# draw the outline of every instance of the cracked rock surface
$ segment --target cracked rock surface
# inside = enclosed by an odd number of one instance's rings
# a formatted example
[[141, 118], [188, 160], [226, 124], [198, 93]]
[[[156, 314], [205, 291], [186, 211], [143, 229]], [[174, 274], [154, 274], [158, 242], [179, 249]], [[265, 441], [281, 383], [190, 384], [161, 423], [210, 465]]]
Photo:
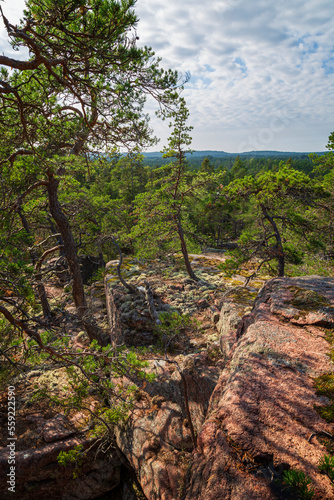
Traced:
[[[326, 423], [314, 409], [314, 405], [326, 405], [326, 398], [317, 396], [314, 387], [314, 377], [333, 372], [333, 365], [328, 356], [329, 345], [325, 338], [324, 326], [330, 327], [332, 319], [331, 312], [334, 305], [334, 279], [316, 276], [298, 278], [278, 278], [269, 280], [260, 292], [253, 310], [236, 325], [231, 321], [231, 331], [224, 332], [221, 342], [229, 344], [225, 348], [226, 362], [225, 367], [211, 397], [208, 415], [199, 435], [197, 447], [193, 454], [193, 463], [185, 500], [198, 499], [204, 500], [231, 499], [266, 499], [287, 498], [289, 494], [277, 488], [284, 469], [293, 468], [304, 471], [312, 480], [316, 499], [333, 499], [333, 490], [328, 477], [320, 474], [317, 467], [320, 458], [327, 452], [319, 437], [321, 432], [333, 433], [333, 424]], [[230, 307], [233, 316], [238, 308]]]

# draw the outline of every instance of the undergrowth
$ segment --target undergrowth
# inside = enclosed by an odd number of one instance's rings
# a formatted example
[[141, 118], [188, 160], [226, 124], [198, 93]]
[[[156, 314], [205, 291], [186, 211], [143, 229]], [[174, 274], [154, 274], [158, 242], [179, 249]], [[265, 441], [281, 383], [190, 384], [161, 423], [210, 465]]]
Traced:
[[287, 489], [291, 490], [296, 494], [298, 499], [304, 500], [308, 500], [313, 498], [315, 493], [311, 486], [312, 481], [310, 477], [308, 476], [302, 471], [295, 469], [291, 469], [283, 472], [283, 482], [286, 486]]

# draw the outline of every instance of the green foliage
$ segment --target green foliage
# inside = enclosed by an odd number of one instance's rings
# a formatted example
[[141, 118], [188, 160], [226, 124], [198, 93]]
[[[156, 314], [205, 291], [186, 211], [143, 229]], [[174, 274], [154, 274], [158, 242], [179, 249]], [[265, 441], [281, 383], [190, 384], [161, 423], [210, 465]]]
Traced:
[[159, 177], [152, 184], [153, 189], [136, 197], [134, 215], [136, 219], [136, 224], [130, 236], [136, 241], [135, 246], [139, 255], [151, 256], [155, 254], [162, 257], [170, 249], [174, 247], [180, 232], [180, 228], [185, 224], [184, 203], [185, 193], [187, 189], [186, 172], [187, 163], [183, 147], [190, 144], [191, 139], [188, 133], [192, 127], [187, 127], [186, 123], [189, 113], [185, 106], [185, 102], [181, 98], [179, 111], [169, 115], [175, 120], [169, 126], [175, 126], [168, 141], [169, 145], [163, 156], [176, 159], [167, 165], [159, 169]]
[[[314, 380], [316, 391], [318, 395], [327, 397], [331, 403], [325, 406], [321, 406], [315, 405], [316, 410], [323, 419], [330, 423], [334, 423], [334, 373], [327, 373], [318, 377]], [[334, 353], [332, 349], [330, 355], [332, 361], [334, 358]]]
[[333, 276], [334, 272], [334, 263], [324, 258], [322, 254], [316, 253], [313, 252], [309, 254], [306, 248], [302, 264], [292, 264], [288, 262], [286, 267], [288, 276], [303, 276], [308, 275]]
[[304, 258], [305, 254], [305, 250], [303, 250], [294, 245], [292, 241], [291, 241], [284, 244], [283, 247], [286, 260], [287, 263], [291, 263], [295, 265], [299, 265], [303, 263]]
[[229, 176], [230, 180], [239, 179], [245, 177], [247, 174], [247, 169], [243, 161], [241, 160], [239, 155], [238, 155], [229, 173]]
[[316, 154], [311, 154], [310, 156], [313, 162], [314, 166], [314, 172], [321, 176], [327, 173], [333, 169], [334, 165], [334, 132], [332, 132], [329, 137], [326, 147], [329, 151], [325, 155], [319, 156]]
[[66, 452], [61, 450], [57, 458], [58, 464], [65, 467], [69, 466], [74, 467], [73, 476], [74, 479], [79, 477], [81, 469], [83, 462], [83, 458], [84, 454], [82, 445], [78, 445], [73, 449]]
[[317, 393], [318, 394], [327, 397], [331, 399], [334, 399], [334, 373], [327, 373], [320, 376], [315, 379], [315, 385]]
[[[7, 356], [13, 355], [15, 353], [16, 355], [20, 352], [23, 339], [19, 338], [15, 335], [15, 330], [4, 318], [0, 316], [0, 324], [1, 340], [0, 347], [3, 352], [7, 353]], [[5, 387], [10, 385], [9, 381], [19, 370], [12, 364], [8, 362], [8, 357], [2, 358], [6, 361], [0, 363], [0, 387]]]
[[234, 274], [239, 270], [240, 270], [245, 260], [243, 251], [239, 249], [235, 249], [237, 250], [226, 252], [226, 254], [225, 254], [227, 258], [225, 261], [218, 264], [218, 268], [224, 272], [226, 276], [230, 277]]
[[[40, 309], [35, 300], [34, 291], [42, 303], [44, 317], [50, 322], [51, 316], [42, 280], [45, 276], [40, 267], [45, 257], [57, 249], [65, 253], [73, 283], [72, 294], [79, 317], [85, 316], [84, 326], [90, 338], [98, 338], [101, 343], [106, 342], [103, 334], [89, 314], [76, 250], [92, 252], [104, 237], [103, 231], [115, 231], [115, 221], [121, 212], [120, 224], [125, 233], [131, 226], [131, 204], [135, 196], [144, 189], [147, 180], [138, 150], [156, 143], [143, 108], [147, 94], [154, 98], [163, 112], [166, 105], [171, 112], [175, 109], [180, 83], [176, 72], [162, 69], [150, 48], [137, 46], [135, 0], [90, 0], [86, 2], [70, 0], [28, 0], [22, 21], [16, 26], [4, 17], [5, 28], [14, 48], [30, 49], [28, 60], [3, 57], [3, 65], [9, 67], [1, 70], [3, 79], [0, 90], [0, 209], [0, 297], [3, 292], [19, 298], [18, 316], [30, 313], [29, 306], [39, 315]], [[120, 213], [107, 217], [114, 208], [105, 190], [98, 198], [96, 191], [90, 189], [90, 179], [98, 177], [98, 159], [108, 153], [115, 168], [114, 180], [121, 173], [116, 192]], [[116, 157], [116, 150], [122, 146], [133, 152], [125, 158]]]
[[209, 184], [212, 179], [207, 173], [195, 174], [189, 171], [186, 155], [189, 150], [184, 148], [189, 146], [191, 142], [190, 132], [192, 128], [186, 125], [189, 113], [184, 100], [180, 99], [178, 112], [172, 112], [167, 116], [173, 120], [170, 124], [173, 130], [168, 140], [168, 146], [164, 148], [164, 157], [174, 159], [169, 163], [153, 172], [157, 175], [148, 185], [148, 191], [137, 196], [134, 203], [135, 207], [134, 214], [136, 222], [131, 233], [131, 237], [137, 254], [141, 256], [151, 256], [163, 257], [169, 252], [181, 250], [187, 272], [192, 279], [197, 279], [192, 269], [189, 260], [188, 250], [189, 244], [196, 240], [196, 227], [192, 220], [191, 209], [194, 199], [203, 195], [204, 186]]
[[160, 324], [156, 325], [155, 332], [158, 336], [160, 345], [164, 352], [172, 351], [180, 341], [182, 336], [186, 330], [192, 326], [192, 321], [189, 315], [180, 315], [175, 312], [164, 312], [159, 315]]
[[214, 247], [218, 246], [221, 242], [229, 240], [233, 230], [233, 222], [232, 215], [234, 207], [225, 198], [222, 193], [226, 179], [226, 172], [205, 173], [194, 175], [192, 182], [193, 189], [191, 203], [187, 203], [187, 213], [190, 221], [193, 227], [192, 232], [194, 238], [202, 246]]
[[[114, 404], [111, 408], [105, 408], [101, 410], [98, 414], [100, 418], [101, 418], [105, 421], [110, 425], [119, 424], [126, 421], [129, 415], [129, 411], [134, 407], [131, 403], [122, 402], [118, 402], [118, 404]], [[105, 428], [101, 427], [98, 424], [94, 430], [95, 435], [99, 435], [99, 432], [105, 433]]]
[[210, 162], [210, 161], [206, 156], [202, 162], [199, 171], [202, 172], [210, 174], [214, 172], [214, 167]]
[[81, 465], [82, 463], [82, 451], [83, 445], [79, 445], [74, 448], [74, 449], [70, 450], [67, 452], [60, 452], [57, 458], [58, 463], [61, 465], [66, 466], [69, 464], [73, 464], [73, 463]]
[[319, 471], [327, 475], [333, 484], [334, 482], [334, 456], [326, 455], [324, 455], [319, 461], [318, 467]]
[[314, 497], [315, 492], [310, 486], [312, 482], [311, 478], [302, 471], [295, 469], [291, 469], [283, 472], [283, 481], [286, 486], [297, 494], [299, 499], [308, 500]]
[[[228, 182], [232, 180], [229, 174], [238, 156], [247, 172], [248, 175], [255, 176], [261, 172], [272, 171], [277, 171], [281, 162], [288, 162], [293, 169], [303, 172], [311, 177], [316, 176], [312, 172], [313, 168], [313, 164], [309, 155], [303, 153], [255, 152], [243, 153], [240, 155], [233, 153], [228, 153], [220, 151], [213, 152], [209, 151], [196, 151], [192, 156], [188, 157], [189, 167], [192, 171], [197, 171], [201, 169], [203, 162], [207, 160], [214, 171], [227, 172]], [[165, 164], [165, 160], [161, 157], [149, 154], [145, 154], [145, 163], [152, 167], [159, 167]]]
[[306, 175], [291, 168], [289, 163], [285, 164], [281, 163], [277, 171], [269, 171], [260, 173], [256, 177], [246, 176], [240, 179], [236, 179], [225, 188], [224, 193], [228, 200], [234, 204], [234, 211], [242, 220], [242, 229], [238, 241], [239, 249], [232, 253], [234, 257], [233, 261], [226, 263], [225, 268], [236, 269], [241, 263], [242, 255], [244, 262], [257, 257], [259, 269], [264, 263], [276, 262], [277, 269], [276, 273], [284, 275], [286, 262], [294, 264], [302, 264], [306, 251], [312, 250], [316, 251], [323, 246], [323, 236], [318, 230], [320, 213], [315, 207], [325, 202], [330, 195], [323, 187], [314, 182]]
[[101, 267], [95, 271], [89, 281], [88, 280], [88, 285], [90, 285], [97, 282], [102, 283], [103, 283], [104, 277], [106, 273], [105, 269]]
[[[171, 71], [163, 71], [159, 66], [159, 60], [153, 60], [154, 52], [148, 47], [136, 47], [135, 31], [137, 19], [134, 9], [135, 1], [91, 0], [85, 4], [69, 0], [60, 3], [56, 0], [44, 0], [40, 2], [29, 0], [22, 24], [9, 30], [9, 35], [16, 47], [29, 45], [31, 53], [49, 59], [52, 53], [52, 63], [35, 67], [32, 79], [30, 69], [7, 74], [7, 80], [13, 88], [18, 87], [21, 110], [26, 119], [25, 132], [30, 141], [38, 137], [38, 144], [48, 141], [52, 152], [58, 152], [71, 137], [87, 129], [85, 119], [95, 126], [94, 107], [103, 117], [103, 126], [99, 125], [100, 133], [94, 134], [93, 143], [101, 148], [109, 143], [112, 150], [119, 141], [129, 146], [155, 143], [142, 110], [146, 92], [156, 98], [162, 106], [167, 103], [171, 105], [176, 96], [177, 74]], [[11, 136], [5, 138], [15, 144], [19, 134], [10, 128]], [[15, 121], [15, 106], [8, 109], [11, 121]], [[74, 110], [73, 101], [80, 106]], [[18, 96], [13, 92], [10, 99]], [[34, 42], [27, 42], [27, 37]]]

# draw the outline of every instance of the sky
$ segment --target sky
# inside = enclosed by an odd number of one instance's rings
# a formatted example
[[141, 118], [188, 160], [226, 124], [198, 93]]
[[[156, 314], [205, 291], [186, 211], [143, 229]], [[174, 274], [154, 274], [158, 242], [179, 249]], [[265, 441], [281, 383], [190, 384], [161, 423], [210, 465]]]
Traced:
[[[269, 150], [310, 152], [324, 151], [329, 134], [334, 130], [334, 7], [333, 0], [218, 0], [137, 0], [136, 9], [139, 19], [137, 30], [139, 38], [138, 45], [150, 45], [161, 60], [162, 67], [177, 70], [184, 78], [188, 73], [192, 77], [185, 85], [183, 94], [190, 112], [189, 125], [193, 126], [191, 147], [195, 150], [220, 150], [230, 152]], [[22, 12], [24, 0], [5, 0], [2, 6], [9, 19], [18, 19]], [[166, 143], [169, 132], [167, 125], [153, 116], [151, 124], [161, 141], [153, 150], [161, 149]], [[5, 39], [0, 37], [0, 50], [5, 52]]]

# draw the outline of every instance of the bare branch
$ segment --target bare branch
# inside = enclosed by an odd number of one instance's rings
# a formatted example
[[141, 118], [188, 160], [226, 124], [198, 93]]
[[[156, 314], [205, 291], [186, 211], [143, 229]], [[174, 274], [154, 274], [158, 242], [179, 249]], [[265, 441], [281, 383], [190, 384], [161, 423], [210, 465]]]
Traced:
[[59, 111], [63, 111], [67, 110], [72, 111], [75, 113], [76, 113], [82, 118], [84, 118], [84, 116], [82, 112], [77, 108], [76, 108], [73, 106], [66, 106], [62, 107]]
[[122, 252], [119, 246], [114, 239], [115, 238], [109, 237], [110, 240], [117, 249], [119, 253], [120, 259], [119, 257], [119, 262], [117, 266], [117, 272], [119, 279], [123, 285], [125, 287], [132, 293], [138, 293], [138, 290], [127, 283], [126, 282], [122, 276], [121, 273], [121, 266], [123, 261], [123, 257]]
[[48, 255], [65, 247], [63, 246], [65, 245], [58, 245], [54, 247], [45, 251], [42, 255], [38, 261], [35, 266], [36, 271], [40, 271], [41, 266], [43, 262], [47, 256]]
[[157, 324], [161, 324], [159, 317], [154, 305], [153, 294], [151, 287], [150, 289], [150, 284], [146, 281], [144, 281], [145, 287], [145, 296], [146, 300], [152, 320]]
[[13, 59], [3, 55], [0, 55], [0, 65], [6, 66], [11, 68], [21, 70], [19, 71], [36, 69], [43, 64], [51, 67], [60, 65], [64, 65], [66, 61], [65, 59], [47, 59], [42, 56], [37, 57], [30, 61], [25, 61]]
[[13, 206], [13, 207], [16, 211], [21, 205], [24, 198], [31, 192], [41, 186], [46, 186], [48, 185], [47, 181], [38, 181], [30, 186], [25, 192], [20, 195]]
[[[50, 239], [54, 237], [58, 237], [61, 236], [61, 233], [55, 233], [50, 235], [41, 242], [40, 243], [28, 248], [29, 251], [34, 249], [35, 248], [42, 246], [44, 244]], [[44, 226], [39, 226], [42, 227]]]
[[[5, 163], [10, 162], [11, 165], [13, 165], [14, 161], [15, 160], [17, 156], [32, 155], [34, 154], [34, 152], [29, 150], [24, 149], [20, 149], [10, 155], [9, 157], [4, 160], [3, 159], [0, 163], [0, 165], [3, 165]], [[1, 94], [1, 90], [0, 92]]]

